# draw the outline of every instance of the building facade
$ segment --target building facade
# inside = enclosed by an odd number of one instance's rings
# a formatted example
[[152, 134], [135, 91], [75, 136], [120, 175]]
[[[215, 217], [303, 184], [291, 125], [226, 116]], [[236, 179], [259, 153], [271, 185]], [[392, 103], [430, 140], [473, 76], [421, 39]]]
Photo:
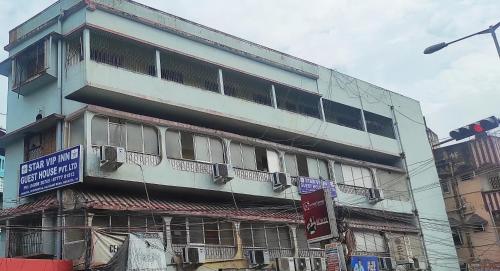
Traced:
[[500, 249], [498, 225], [500, 221], [500, 207], [499, 203], [500, 195], [499, 177], [500, 169], [500, 138], [493, 136], [487, 136], [440, 148], [434, 150], [438, 172], [440, 177], [443, 194], [455, 245], [462, 270], [496, 270], [500, 268], [498, 260], [500, 256]]
[[[116, 268], [121, 265], [134, 266], [133, 259], [141, 258], [143, 264], [166, 266], [168, 270], [259, 269], [302, 270], [325, 270], [324, 243], [307, 243], [300, 205], [300, 193], [307, 183], [333, 186], [341, 256], [346, 267], [354, 256], [375, 256], [382, 270], [458, 270], [458, 264], [448, 223], [437, 226], [429, 222], [447, 219], [435, 169], [419, 102], [338, 72], [145, 6], [131, 1], [98, 0], [94, 1], [61, 0], [11, 31], [8, 46], [9, 58], [0, 64], [0, 72], [9, 78], [7, 133], [0, 141], [6, 152], [4, 211], [0, 214], [3, 225], [3, 255], [10, 257], [43, 257], [72, 259], [76, 269]], [[19, 197], [21, 164], [73, 146], [80, 146], [83, 153], [81, 183], [24, 197]], [[137, 256], [154, 245], [142, 249], [139, 239], [161, 244], [163, 253]]]

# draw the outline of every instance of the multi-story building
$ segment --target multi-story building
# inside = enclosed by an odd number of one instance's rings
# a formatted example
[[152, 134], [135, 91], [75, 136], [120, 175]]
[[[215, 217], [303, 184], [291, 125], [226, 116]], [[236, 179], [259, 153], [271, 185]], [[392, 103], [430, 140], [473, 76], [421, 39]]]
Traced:
[[[1, 204], [3, 204], [3, 187], [5, 171], [5, 152], [3, 148], [0, 148], [0, 198], [2, 198], [2, 202]], [[1, 128], [0, 129], [0, 136], [1, 138], [4, 134], [5, 136], [5, 130]], [[1, 208], [1, 205], [0, 206]]]
[[493, 136], [486, 136], [435, 149], [436, 164], [441, 181], [442, 190], [451, 228], [453, 232], [453, 237], [462, 270], [499, 270], [500, 247], [498, 226], [500, 222], [500, 138]]
[[[77, 270], [121, 263], [127, 245], [129, 261], [138, 232], [153, 232], [165, 247], [164, 256], [143, 255], [143, 261], [166, 258], [167, 270], [262, 268], [289, 268], [323, 270], [325, 253], [320, 243], [307, 244], [302, 218], [299, 192], [304, 182], [330, 184], [336, 189], [336, 214], [341, 243], [347, 265], [352, 256], [371, 255], [379, 258], [382, 269], [458, 270], [458, 265], [449, 225], [436, 226], [427, 222], [447, 220], [440, 188], [433, 186], [438, 180], [427, 138], [420, 105], [417, 101], [338, 72], [131, 1], [101, 0], [61, 0], [9, 32], [9, 58], [0, 64], [0, 72], [9, 78], [7, 132], [0, 142], [7, 152], [4, 209], [1, 214], [4, 255], [10, 257], [43, 257], [73, 259]], [[83, 153], [83, 177], [78, 184], [27, 196], [20, 196], [23, 163], [74, 146], [81, 146]]]

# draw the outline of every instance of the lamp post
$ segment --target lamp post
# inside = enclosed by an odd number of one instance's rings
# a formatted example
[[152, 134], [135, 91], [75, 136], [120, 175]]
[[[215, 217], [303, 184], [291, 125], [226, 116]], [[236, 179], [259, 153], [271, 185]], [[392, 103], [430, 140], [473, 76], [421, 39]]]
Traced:
[[484, 30], [478, 32], [461, 38], [447, 43], [448, 42], [442, 42], [428, 47], [424, 50], [424, 54], [431, 54], [444, 48], [451, 44], [455, 43], [462, 40], [478, 35], [482, 34], [486, 34], [490, 33], [491, 34], [495, 44], [499, 57], [500, 59], [500, 46], [495, 33], [495, 30], [500, 27], [500, 21], [498, 24], [492, 25], [488, 28]]

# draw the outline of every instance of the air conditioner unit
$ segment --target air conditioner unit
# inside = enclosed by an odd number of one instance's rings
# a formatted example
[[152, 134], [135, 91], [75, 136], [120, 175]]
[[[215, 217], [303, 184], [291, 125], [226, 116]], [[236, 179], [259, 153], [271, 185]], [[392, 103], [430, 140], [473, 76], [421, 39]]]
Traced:
[[189, 264], [205, 263], [205, 248], [201, 247], [185, 247], [183, 250], [183, 262]]
[[251, 250], [249, 254], [249, 260], [250, 264], [254, 266], [257, 265], [266, 265], [270, 263], [269, 252], [266, 250]]
[[309, 259], [307, 258], [296, 258], [294, 259], [295, 265], [295, 271], [311, 271], [311, 263]]
[[273, 173], [273, 190], [276, 191], [281, 191], [291, 186], [292, 184], [290, 175], [288, 173], [280, 172], [277, 172]]
[[277, 271], [296, 271], [295, 267], [294, 258], [292, 257], [285, 257], [281, 258], [276, 258], [276, 261]]
[[234, 172], [232, 166], [228, 164], [218, 163], [214, 163], [213, 166], [214, 178], [214, 182], [220, 184], [224, 184], [228, 182], [234, 178]]
[[310, 258], [311, 264], [311, 270], [314, 271], [326, 271], [327, 269], [326, 259], [325, 258], [315, 257], [314, 258]]
[[394, 261], [389, 257], [382, 257], [380, 258], [379, 259], [379, 264], [380, 270], [392, 270], [394, 269], [393, 264]]
[[114, 170], [121, 166], [122, 164], [126, 162], [126, 152], [124, 148], [123, 147], [109, 146], [101, 146], [100, 151], [100, 162], [101, 168], [112, 170]]
[[370, 188], [368, 198], [370, 202], [378, 202], [384, 199], [383, 192], [382, 190], [375, 188]]

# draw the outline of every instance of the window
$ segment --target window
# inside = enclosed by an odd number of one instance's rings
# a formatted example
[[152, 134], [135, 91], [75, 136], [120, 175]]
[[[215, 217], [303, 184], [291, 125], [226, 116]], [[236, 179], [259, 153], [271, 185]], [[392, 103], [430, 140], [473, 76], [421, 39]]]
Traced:
[[96, 146], [108, 145], [112, 146], [125, 147], [127, 151], [152, 155], [159, 155], [160, 151], [158, 133], [156, 128], [138, 123], [126, 122], [122, 120], [114, 118], [109, 118], [100, 116], [96, 116], [92, 119], [91, 128], [91, 143]]
[[463, 241], [462, 238], [461, 233], [458, 229], [454, 228], [456, 229], [452, 229], [452, 236], [455, 246], [459, 246], [463, 245]]
[[442, 192], [445, 193], [450, 193], [450, 191], [449, 182], [447, 181], [441, 181], [440, 184], [441, 184]]
[[14, 61], [13, 84], [14, 88], [18, 87], [27, 81], [37, 76], [43, 72], [47, 69], [47, 61], [46, 47], [50, 40], [46, 39], [38, 42], [21, 53], [16, 57]]
[[183, 132], [172, 130], [167, 130], [166, 135], [166, 141], [167, 157], [171, 158], [180, 159], [194, 160], [212, 163], [224, 163], [224, 148], [221, 140], [203, 135], [195, 135], [188, 132]]
[[24, 140], [24, 147], [25, 161], [33, 160], [42, 156], [50, 154], [56, 151], [56, 127], [53, 127], [39, 133], [27, 135]]
[[[337, 164], [341, 166], [336, 166], [336, 174], [337, 178], [342, 178], [343, 183], [348, 185], [360, 187], [371, 188], [373, 187], [373, 178], [370, 169], [366, 168], [348, 165], [342, 164]], [[341, 173], [339, 172], [341, 168]]]
[[271, 84], [263, 80], [240, 73], [224, 70], [224, 94], [230, 96], [253, 102], [265, 105], [271, 106]]
[[82, 116], [75, 119], [70, 122], [70, 126], [69, 145], [70, 147], [82, 144], [84, 143], [84, 137], [85, 133], [84, 128], [84, 120], [83, 116]]
[[361, 252], [386, 252], [388, 249], [384, 237], [380, 233], [376, 232], [367, 232], [355, 231], [354, 234], [356, 242], [356, 251]]
[[307, 157], [307, 170], [309, 174], [309, 177], [319, 179], [325, 179], [325, 180], [329, 179], [328, 165], [327, 161], [320, 159]]
[[277, 104], [277, 107], [281, 109], [300, 114], [316, 118], [320, 118], [319, 106], [320, 98], [319, 96], [296, 89], [289, 87], [277, 85], [275, 88]]
[[305, 156], [298, 154], [290, 154], [286, 153], [285, 156], [286, 172], [293, 176], [299, 176], [315, 178], [329, 179], [328, 162], [324, 160]]
[[292, 249], [292, 242], [290, 233], [288, 225], [266, 224], [260, 224], [256, 223], [242, 222], [240, 226], [240, 231], [244, 247], [263, 248], [273, 248]]
[[255, 170], [267, 172], [281, 172], [281, 162], [278, 154], [276, 151], [270, 150], [260, 147], [256, 147], [233, 141], [230, 145], [231, 157], [231, 162], [234, 167], [244, 169]]
[[342, 104], [335, 102], [329, 100], [323, 99], [323, 105], [325, 116], [326, 121], [343, 126], [359, 130], [364, 130], [363, 125], [361, 111], [360, 109]]
[[204, 244], [223, 245], [234, 246], [235, 242], [234, 237], [234, 231], [232, 223], [218, 220], [219, 219], [192, 217], [187, 218], [174, 218], [172, 219], [170, 228], [173, 244]]
[[393, 124], [392, 119], [387, 117], [376, 114], [370, 112], [364, 111], [364, 113], [366, 124], [367, 130], [370, 134], [371, 133], [391, 138], [395, 138], [394, 128]]

